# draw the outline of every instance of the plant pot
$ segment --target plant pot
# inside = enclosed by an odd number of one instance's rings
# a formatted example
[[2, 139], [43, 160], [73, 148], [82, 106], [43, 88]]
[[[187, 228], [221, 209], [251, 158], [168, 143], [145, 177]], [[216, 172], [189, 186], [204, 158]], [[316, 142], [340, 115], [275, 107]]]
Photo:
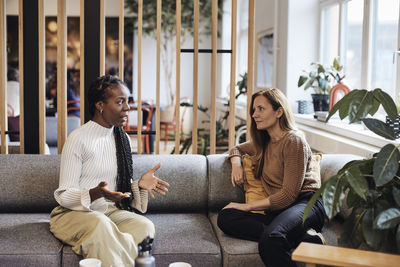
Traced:
[[386, 124], [394, 130], [396, 139], [400, 138], [400, 116], [397, 116], [396, 120], [394, 121], [396, 122], [392, 122], [388, 116], [386, 116]]
[[311, 94], [313, 102], [314, 110], [314, 112], [319, 111], [329, 111], [329, 95], [327, 94]]
[[312, 104], [311, 101], [303, 100], [298, 100], [298, 113], [301, 114], [309, 114], [313, 112]]

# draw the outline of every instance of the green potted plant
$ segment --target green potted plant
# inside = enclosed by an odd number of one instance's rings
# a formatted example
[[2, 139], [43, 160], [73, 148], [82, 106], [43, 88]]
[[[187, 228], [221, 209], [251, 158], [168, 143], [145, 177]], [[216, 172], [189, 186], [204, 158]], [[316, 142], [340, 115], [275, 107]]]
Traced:
[[[400, 253], [400, 174], [399, 164], [400, 156], [399, 148], [389, 142], [377, 153], [370, 158], [348, 162], [338, 173], [322, 184], [320, 188], [306, 206], [303, 221], [307, 217], [317, 198], [322, 194], [324, 206], [327, 215], [330, 220], [338, 213], [340, 208], [345, 204], [352, 209], [351, 215], [346, 219], [338, 239], [338, 245], [348, 247], [357, 248], [364, 242], [370, 249], [396, 253]], [[368, 115], [374, 115], [381, 104], [389, 117], [393, 122], [398, 115], [395, 103], [389, 95], [377, 87], [374, 91], [360, 90], [353, 90], [336, 103], [330, 112], [327, 120], [338, 111], [341, 119], [348, 117], [350, 123], [363, 122], [368, 129], [389, 140], [395, 140], [396, 132], [384, 122], [373, 118], [367, 118]]]
[[304, 90], [311, 88], [313, 88], [315, 93], [311, 94], [313, 102], [314, 107], [314, 111], [329, 111], [329, 94], [330, 90], [335, 83], [340, 83], [345, 76], [340, 74], [343, 68], [343, 67], [335, 57], [332, 66], [326, 67], [319, 63], [315, 62], [311, 63], [311, 71], [302, 71], [305, 73], [299, 77], [298, 83], [298, 87], [304, 86]]

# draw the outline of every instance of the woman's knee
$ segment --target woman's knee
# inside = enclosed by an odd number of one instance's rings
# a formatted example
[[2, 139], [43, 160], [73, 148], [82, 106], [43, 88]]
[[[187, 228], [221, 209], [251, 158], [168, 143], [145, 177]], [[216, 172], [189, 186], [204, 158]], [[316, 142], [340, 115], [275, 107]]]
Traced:
[[217, 224], [220, 229], [225, 232], [226, 231], [226, 227], [230, 225], [230, 224], [232, 217], [233, 214], [232, 209], [222, 209], [219, 213], [217, 219]]

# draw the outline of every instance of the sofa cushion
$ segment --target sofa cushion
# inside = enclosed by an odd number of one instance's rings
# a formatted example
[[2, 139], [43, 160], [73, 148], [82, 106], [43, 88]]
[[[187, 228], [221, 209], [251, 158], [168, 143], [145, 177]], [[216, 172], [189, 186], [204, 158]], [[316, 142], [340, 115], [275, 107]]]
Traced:
[[235, 267], [248, 266], [265, 266], [262, 261], [259, 255], [258, 250], [258, 242], [249, 241], [232, 237], [225, 234], [218, 228], [217, 221], [218, 213], [213, 212], [209, 214], [209, 217], [221, 247], [223, 262], [223, 266]]
[[214, 211], [218, 211], [226, 205], [232, 201], [237, 202], [244, 203], [245, 199], [244, 194], [239, 186], [233, 187], [231, 181], [231, 166], [230, 162], [226, 160], [228, 156], [225, 154], [216, 154], [207, 156], [209, 170], [208, 168], [209, 181], [210, 185], [208, 196], [208, 202], [209, 210]]
[[62, 244], [53, 236], [49, 230], [49, 214], [35, 213], [37, 214], [12, 214], [6, 213], [0, 215], [0, 234], [1, 238], [0, 247], [0, 266], [60, 266], [61, 262], [61, 252]]
[[153, 248], [153, 254], [156, 260], [156, 267], [168, 266], [172, 262], [182, 261], [190, 263], [193, 267], [212, 266], [221, 266], [221, 254], [219, 245], [209, 220], [205, 214], [191, 214], [193, 213], [183, 214], [150, 214], [146, 216], [155, 224], [156, 233], [155, 234], [155, 242]]
[[22, 154], [20, 155], [0, 155], [0, 212], [50, 212], [53, 208], [57, 206], [53, 193], [58, 186], [60, 156], [56, 155], [34, 155]]
[[154, 174], [159, 178], [167, 181], [170, 185], [168, 193], [164, 196], [155, 193], [155, 199], [150, 198], [149, 203], [148, 212], [194, 212], [206, 211], [207, 207], [207, 200], [208, 186], [206, 158], [201, 155], [133, 155], [133, 166], [134, 180], [139, 179], [143, 173], [149, 170], [161, 161], [161, 168]]
[[[212, 266], [221, 266], [221, 255], [219, 245], [207, 216], [204, 214], [194, 214], [189, 213], [185, 214], [152, 214], [146, 215], [155, 225], [156, 232], [152, 252], [156, 262], [157, 267], [167, 266], [173, 262], [182, 261], [190, 263], [193, 267]], [[66, 245], [63, 249], [63, 257], [62, 259], [63, 267], [78, 266], [79, 260], [83, 258], [77, 255], [73, 252], [71, 247]]]

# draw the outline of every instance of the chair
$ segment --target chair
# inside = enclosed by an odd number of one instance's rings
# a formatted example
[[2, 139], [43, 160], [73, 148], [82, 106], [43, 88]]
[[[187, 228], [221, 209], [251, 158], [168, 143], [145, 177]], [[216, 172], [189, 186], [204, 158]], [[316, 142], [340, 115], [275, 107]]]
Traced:
[[[164, 135], [164, 151], [165, 151], [167, 146], [168, 140], [168, 133], [171, 129], [175, 134], [176, 122], [176, 109], [174, 109], [174, 114], [172, 120], [173, 121], [160, 121], [160, 132], [164, 130], [165, 134]], [[183, 124], [184, 118], [187, 108], [185, 105], [181, 114], [180, 123], [180, 134], [181, 140], [183, 137]], [[180, 103], [190, 103], [190, 98], [188, 97], [183, 97], [180, 99]]]
[[[153, 105], [146, 101], [142, 101], [142, 107], [141, 105], [142, 115], [142, 119], [143, 121], [141, 129], [143, 133], [143, 131], [150, 131], [151, 129], [151, 121], [153, 113], [154, 107], [153, 109]], [[127, 131], [137, 131], [137, 106], [133, 106], [133, 101], [128, 104], [130, 105], [130, 109], [128, 113], [127, 123], [126, 124], [124, 128]], [[142, 134], [142, 142], [144, 149], [143, 153], [150, 153], [150, 138], [149, 134]]]

